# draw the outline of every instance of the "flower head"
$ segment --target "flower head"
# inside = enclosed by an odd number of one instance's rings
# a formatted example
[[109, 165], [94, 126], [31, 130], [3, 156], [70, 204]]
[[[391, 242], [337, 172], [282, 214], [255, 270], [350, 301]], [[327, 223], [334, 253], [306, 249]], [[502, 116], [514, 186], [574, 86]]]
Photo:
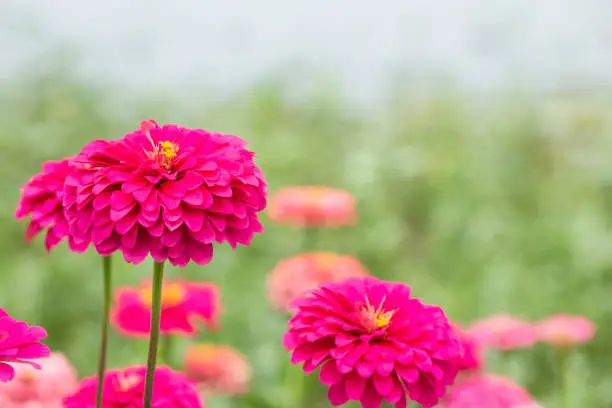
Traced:
[[466, 330], [471, 337], [480, 347], [497, 349], [502, 350], [509, 350], [525, 348], [531, 348], [537, 341], [537, 333], [535, 325], [518, 317], [503, 314], [487, 317], [476, 322]]
[[589, 342], [594, 337], [596, 330], [596, 326], [588, 317], [562, 314], [557, 314], [544, 319], [537, 325], [537, 330], [539, 339], [554, 346], [562, 348], [572, 347], [572, 346]]
[[482, 374], [471, 377], [469, 377], [458, 383], [449, 393], [442, 404], [442, 408], [536, 408], [540, 407], [527, 390], [516, 384], [507, 378], [489, 374]]
[[307, 292], [327, 282], [341, 281], [353, 277], [365, 277], [369, 275], [368, 271], [355, 257], [327, 252], [314, 252], [301, 254], [281, 260], [268, 277], [268, 296], [273, 306], [277, 309], [289, 312], [293, 311], [292, 303]]
[[2, 309], [0, 309], [0, 382], [6, 382], [12, 380], [15, 374], [15, 369], [9, 363], [22, 363], [30, 365], [37, 369], [40, 369], [40, 365], [30, 360], [38, 359], [49, 356], [50, 352], [48, 347], [39, 341], [47, 336], [47, 332], [41, 327], [37, 326], [30, 326], [25, 322], [16, 320], [10, 316]]
[[71, 172], [70, 163], [71, 158], [58, 161], [50, 161], [43, 164], [41, 172], [33, 176], [20, 190], [22, 195], [14, 216], [19, 220], [30, 215], [30, 220], [25, 235], [28, 242], [46, 228], [45, 246], [48, 252], [65, 238], [68, 238], [69, 247], [74, 251], [81, 252], [86, 250], [88, 243], [78, 242], [69, 236], [70, 230], [64, 212], [64, 208], [62, 204], [64, 184], [66, 177]]
[[15, 366], [15, 376], [13, 380], [7, 383], [0, 384], [0, 397], [2, 401], [1, 407], [12, 407], [38, 406], [43, 407], [56, 406], [61, 407], [63, 398], [76, 390], [77, 384], [77, 374], [75, 369], [62, 353], [51, 353], [50, 357], [40, 360], [40, 371], [28, 365]]
[[244, 355], [230, 346], [201, 343], [190, 346], [187, 350], [184, 360], [184, 372], [186, 376], [196, 382], [199, 388], [206, 394], [239, 395], [248, 392], [252, 373], [251, 367], [248, 361]]
[[[162, 287], [162, 302], [160, 333], [165, 334], [175, 334], [187, 336], [196, 336], [198, 329], [197, 324], [200, 320], [209, 330], [215, 330], [218, 325], [218, 316], [220, 312], [220, 303], [218, 287], [211, 283], [187, 282], [175, 282], [165, 281]], [[145, 281], [138, 287], [121, 287], [116, 290], [115, 301], [111, 314], [112, 323], [119, 331], [129, 336], [138, 336], [147, 337], [150, 331], [151, 307], [151, 293], [152, 287], [150, 281]]]
[[[137, 366], [120, 370], [116, 369], [105, 372], [102, 407], [109, 408], [141, 407], [144, 393], [146, 366]], [[182, 375], [166, 367], [161, 366], [156, 369], [154, 379], [152, 406], [156, 408], [203, 408], [204, 404], [200, 399], [193, 383]], [[93, 376], [82, 380], [77, 391], [71, 396], [67, 397], [64, 401], [64, 408], [92, 408], [96, 406], [97, 377]]]
[[411, 297], [411, 289], [406, 284], [387, 282], [370, 277], [366, 278], [351, 278], [342, 282], [327, 283], [296, 302], [298, 308], [296, 314], [289, 320], [289, 329], [283, 339], [283, 345], [292, 352], [291, 361], [295, 365], [304, 362], [303, 371], [309, 373], [321, 367], [319, 377], [322, 383], [329, 386], [328, 396], [332, 406], [339, 406], [350, 400], [359, 400], [364, 407], [378, 407], [383, 399], [397, 407], [406, 407], [407, 400], [414, 400], [427, 408], [435, 406], [446, 391], [446, 387], [453, 383], [458, 372], [455, 362], [462, 352], [459, 338], [440, 307], [424, 304], [418, 299]]
[[303, 186], [301, 187], [288, 187], [280, 189], [271, 197], [268, 212], [269, 217], [278, 224], [286, 224], [301, 228], [305, 228], [351, 226], [355, 224], [357, 216], [355, 199], [353, 195], [347, 191], [319, 186]]
[[191, 260], [201, 265], [207, 264], [212, 258], [214, 243], [228, 242], [234, 249], [238, 244], [249, 245], [255, 233], [263, 232], [263, 228], [258, 219], [258, 213], [265, 208], [267, 189], [262, 173], [253, 161], [254, 153], [244, 148], [247, 143], [237, 137], [171, 125], [158, 126], [154, 121], [144, 121], [140, 129], [126, 135], [123, 139], [111, 141], [95, 141], [86, 146], [73, 162], [74, 171], [66, 178], [64, 202], [72, 236], [79, 242], [92, 242], [99, 253], [106, 256], [120, 249], [127, 262], [141, 263], [149, 253], [157, 263], [169, 260], [173, 265], [184, 266]]

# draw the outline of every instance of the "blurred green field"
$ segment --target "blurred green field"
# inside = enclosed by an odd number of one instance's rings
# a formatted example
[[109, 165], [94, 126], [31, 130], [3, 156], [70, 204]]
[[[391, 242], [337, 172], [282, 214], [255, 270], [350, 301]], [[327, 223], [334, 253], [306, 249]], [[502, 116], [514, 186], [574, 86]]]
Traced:
[[[29, 245], [23, 241], [24, 223], [14, 221], [13, 213], [19, 196], [18, 187], [39, 170], [41, 162], [76, 153], [84, 143], [95, 138], [116, 138], [137, 127], [140, 120], [149, 118], [240, 135], [251, 142], [272, 191], [287, 184], [322, 184], [349, 189], [358, 197], [360, 221], [356, 228], [319, 232], [316, 248], [356, 254], [377, 277], [406, 281], [425, 302], [442, 304], [451, 318], [465, 323], [489, 314], [507, 312], [535, 320], [557, 312], [586, 314], [599, 324], [596, 340], [572, 355], [570, 375], [572, 407], [612, 407], [612, 347], [612, 245], [612, 105], [609, 98], [592, 93], [571, 93], [545, 96], [516, 92], [478, 98], [451, 89], [413, 94], [409, 86], [397, 87], [385, 101], [370, 109], [353, 107], [332, 87], [315, 88], [308, 97], [289, 96], [283, 83], [264, 83], [222, 101], [162, 92], [140, 96], [71, 81], [67, 74], [0, 82], [0, 140], [2, 185], [0, 229], [0, 304], [16, 317], [48, 328], [49, 345], [68, 354], [83, 376], [95, 372], [102, 291], [99, 258], [91, 251], [84, 255], [71, 254], [63, 244], [48, 256], [40, 239]], [[167, 268], [167, 275], [214, 281], [221, 286], [224, 306], [221, 332], [201, 334], [200, 339], [231, 344], [248, 355], [255, 369], [253, 395], [243, 399], [217, 401], [212, 407], [262, 407], [290, 399], [291, 387], [285, 387], [282, 377], [288, 360], [279, 345], [286, 318], [274, 313], [266, 303], [266, 274], [280, 258], [302, 251], [302, 233], [265, 222], [266, 232], [249, 247], [235, 251], [219, 246], [209, 267]], [[554, 407], [554, 368], [545, 346], [489, 359], [490, 371], [507, 373], [534, 393], [547, 406]], [[145, 362], [147, 343], [124, 338], [111, 332], [110, 367]], [[114, 284], [132, 284], [151, 274], [151, 263], [129, 266], [116, 255]]]

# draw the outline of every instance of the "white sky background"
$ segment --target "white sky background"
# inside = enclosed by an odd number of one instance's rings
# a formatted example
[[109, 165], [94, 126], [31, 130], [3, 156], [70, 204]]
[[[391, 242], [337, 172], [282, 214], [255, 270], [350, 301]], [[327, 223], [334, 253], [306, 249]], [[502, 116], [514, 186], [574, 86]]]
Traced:
[[573, 81], [592, 86], [612, 82], [612, 0], [602, 0], [284, 0], [108, 0], [102, 1], [74, 0], [0, 0], [0, 77], [10, 77], [21, 64], [44, 71], [45, 65], [39, 55], [57, 46], [68, 45], [76, 47], [80, 53], [78, 71], [92, 80], [98, 78], [132, 86], [200, 86], [223, 92], [241, 87], [283, 67], [300, 67], [300, 72], [326, 74], [343, 81], [345, 89], [360, 95], [375, 93], [394, 70], [402, 67], [419, 76], [443, 73], [469, 86], [489, 88], [502, 85], [509, 79], [531, 80], [546, 87], [559, 87]]

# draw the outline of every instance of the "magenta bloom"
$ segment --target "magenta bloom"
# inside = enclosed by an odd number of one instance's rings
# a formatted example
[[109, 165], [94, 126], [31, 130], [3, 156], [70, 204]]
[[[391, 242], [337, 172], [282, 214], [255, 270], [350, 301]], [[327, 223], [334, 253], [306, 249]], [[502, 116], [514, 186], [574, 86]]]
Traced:
[[447, 386], [452, 385], [458, 372], [456, 361], [462, 352], [459, 338], [440, 307], [423, 304], [421, 300], [411, 297], [411, 289], [404, 284], [381, 281], [375, 278], [366, 277], [324, 284], [296, 302], [297, 312], [289, 321], [290, 328], [283, 338], [283, 345], [292, 352], [291, 361], [295, 365], [304, 362], [303, 371], [308, 374], [321, 367], [319, 377], [322, 383], [329, 386], [328, 396], [332, 406], [339, 406], [350, 400], [359, 400], [364, 408], [378, 408], [384, 400], [398, 407], [407, 407], [407, 400], [413, 400], [427, 408], [434, 407], [445, 394]]
[[71, 158], [58, 161], [50, 161], [43, 164], [41, 173], [35, 175], [20, 189], [22, 195], [15, 213], [15, 218], [20, 219], [30, 215], [30, 222], [26, 230], [25, 236], [28, 242], [46, 228], [45, 248], [49, 251], [67, 237], [69, 238], [69, 247], [76, 252], [84, 252], [89, 244], [85, 242], [77, 242], [69, 236], [69, 227], [64, 214], [64, 209], [62, 204], [64, 184], [66, 177], [71, 172], [70, 162]]
[[0, 309], [0, 382], [6, 382], [12, 380], [15, 374], [15, 370], [9, 363], [22, 363], [29, 364], [40, 370], [40, 366], [34, 362], [29, 360], [37, 359], [49, 356], [50, 352], [49, 348], [38, 341], [48, 336], [43, 327], [35, 326], [29, 326], [25, 322], [16, 320], [11, 317], [2, 309]]
[[168, 260], [174, 265], [185, 266], [191, 260], [203, 266], [212, 260], [214, 242], [228, 242], [234, 249], [238, 244], [249, 245], [255, 233], [264, 231], [257, 214], [266, 207], [267, 186], [261, 172], [253, 161], [254, 153], [245, 149], [246, 142], [237, 137], [171, 125], [158, 126], [153, 120], [141, 123], [141, 129], [127, 134], [123, 139], [112, 141], [93, 141], [74, 159], [74, 170], [66, 180], [64, 202], [71, 231], [77, 241], [85, 243], [92, 242], [99, 254], [108, 255], [120, 249], [128, 262], [141, 263], [149, 253], [157, 263]]
[[527, 390], [504, 377], [487, 374], [483, 374], [467, 378], [456, 385], [443, 401], [442, 408], [539, 408], [540, 406], [532, 397]]
[[483, 351], [480, 346], [470, 334], [464, 331], [462, 327], [457, 323], [453, 321], [452, 325], [457, 331], [463, 348], [463, 352], [456, 362], [456, 364], [460, 372], [467, 372], [471, 373], [479, 371], [483, 369], [485, 364], [483, 355]]
[[[144, 394], [146, 366], [138, 366], [119, 370], [109, 370], [105, 372], [102, 407], [107, 408], [123, 408], [142, 407]], [[174, 371], [167, 367], [161, 366], [155, 370], [152, 406], [156, 408], [203, 408], [204, 404], [199, 397], [194, 384], [181, 374]], [[97, 386], [97, 377], [93, 376], [82, 380], [76, 393], [64, 399], [64, 408], [92, 408], [96, 406], [95, 402]]]

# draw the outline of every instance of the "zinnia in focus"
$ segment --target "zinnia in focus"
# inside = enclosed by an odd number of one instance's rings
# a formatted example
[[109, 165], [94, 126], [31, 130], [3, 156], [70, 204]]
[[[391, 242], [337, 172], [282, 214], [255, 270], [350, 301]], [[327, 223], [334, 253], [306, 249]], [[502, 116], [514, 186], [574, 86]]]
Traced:
[[292, 303], [307, 292], [325, 283], [344, 280], [353, 277], [365, 277], [369, 275], [368, 271], [355, 257], [327, 252], [314, 252], [301, 254], [281, 260], [268, 277], [268, 296], [274, 308], [287, 312], [293, 312]]
[[442, 408], [539, 408], [540, 406], [532, 397], [527, 390], [506, 378], [489, 374], [484, 375], [479, 375], [467, 378], [457, 384], [449, 393], [442, 404]]
[[201, 343], [190, 346], [186, 352], [184, 360], [184, 372], [186, 376], [196, 382], [198, 388], [205, 394], [240, 395], [248, 392], [252, 373], [251, 366], [244, 355], [230, 346]]
[[467, 331], [468, 335], [481, 347], [488, 348], [497, 349], [506, 351], [516, 349], [531, 348], [538, 340], [537, 331], [535, 325], [518, 317], [503, 314], [488, 317], [475, 322]]
[[0, 382], [6, 382], [12, 380], [15, 374], [15, 370], [9, 363], [21, 363], [28, 364], [39, 370], [41, 366], [32, 360], [48, 357], [50, 353], [49, 347], [39, 342], [47, 337], [47, 333], [42, 327], [36, 326], [30, 326], [25, 322], [16, 320], [10, 316], [2, 309], [0, 309]]
[[253, 161], [254, 153], [244, 148], [247, 143], [237, 137], [171, 125], [158, 126], [154, 121], [144, 121], [140, 129], [126, 135], [123, 139], [111, 141], [95, 141], [87, 145], [73, 161], [74, 171], [66, 178], [64, 203], [72, 234], [78, 242], [92, 242], [99, 253], [106, 256], [120, 249], [128, 262], [139, 264], [150, 254], [156, 262], [168, 261], [174, 265], [185, 266], [191, 260], [200, 265], [209, 263], [213, 255], [213, 242], [228, 242], [234, 249], [238, 244], [249, 245], [255, 233], [263, 232], [263, 228], [258, 219], [258, 213], [265, 208], [267, 189], [262, 173]]
[[543, 319], [537, 326], [538, 336], [541, 341], [545, 342], [557, 347], [564, 348], [572, 347], [572, 346], [589, 342], [594, 337], [596, 330], [595, 324], [588, 318], [583, 316], [562, 314], [558, 314]]
[[268, 212], [269, 217], [276, 223], [290, 225], [300, 228], [330, 227], [351, 226], [355, 224], [357, 217], [355, 197], [347, 191], [321, 186], [304, 186], [300, 187], [288, 187], [280, 189], [271, 197]]
[[4, 408], [14, 408], [37, 407], [46, 408], [63, 406], [62, 399], [75, 391], [78, 383], [76, 370], [62, 353], [51, 353], [50, 357], [40, 360], [40, 371], [28, 365], [20, 365], [15, 367], [15, 376], [13, 380], [7, 383], [0, 384], [0, 405]]
[[328, 397], [333, 406], [339, 406], [350, 400], [357, 400], [366, 408], [379, 407], [383, 400], [398, 407], [406, 408], [408, 400], [413, 400], [427, 408], [434, 407], [445, 394], [447, 386], [452, 385], [458, 372], [456, 361], [462, 352], [459, 337], [440, 307], [423, 304], [421, 300], [411, 297], [411, 288], [402, 283], [387, 282], [369, 277], [365, 278], [352, 278], [341, 282], [327, 283], [296, 302], [297, 312], [289, 321], [289, 329], [283, 339], [283, 345], [292, 352], [291, 359], [292, 364], [304, 363], [303, 367], [304, 373], [310, 373], [321, 367], [319, 378], [323, 384], [329, 386]]
[[[142, 407], [144, 392], [146, 367], [138, 366], [119, 370], [108, 370], [105, 375], [103, 393], [103, 408], [109, 408]], [[174, 371], [167, 367], [162, 366], [157, 368], [154, 375], [154, 381], [152, 405], [157, 408], [203, 408], [204, 406], [193, 383], [181, 374]], [[90, 377], [82, 380], [77, 391], [71, 396], [67, 397], [64, 401], [64, 408], [95, 408], [95, 402], [97, 386], [97, 377]]]
[[[162, 287], [160, 334], [172, 335], [195, 336], [198, 331], [198, 322], [202, 322], [208, 330], [217, 330], [220, 309], [219, 287], [211, 283], [187, 282], [173, 282], [165, 281]], [[151, 308], [151, 281], [145, 281], [138, 287], [121, 287], [117, 289], [115, 296], [115, 302], [111, 312], [112, 324], [122, 333], [129, 336], [148, 337], [150, 330]]]
[[88, 242], [78, 242], [69, 236], [70, 229], [64, 213], [64, 208], [62, 204], [64, 184], [66, 177], [71, 172], [70, 163], [71, 158], [58, 161], [50, 161], [43, 164], [41, 172], [35, 175], [24, 185], [20, 189], [22, 195], [14, 216], [19, 220], [30, 215], [30, 221], [25, 233], [26, 239], [29, 242], [42, 231], [46, 229], [45, 246], [48, 252], [65, 238], [68, 238], [69, 247], [76, 252], [84, 252], [88, 246]]

